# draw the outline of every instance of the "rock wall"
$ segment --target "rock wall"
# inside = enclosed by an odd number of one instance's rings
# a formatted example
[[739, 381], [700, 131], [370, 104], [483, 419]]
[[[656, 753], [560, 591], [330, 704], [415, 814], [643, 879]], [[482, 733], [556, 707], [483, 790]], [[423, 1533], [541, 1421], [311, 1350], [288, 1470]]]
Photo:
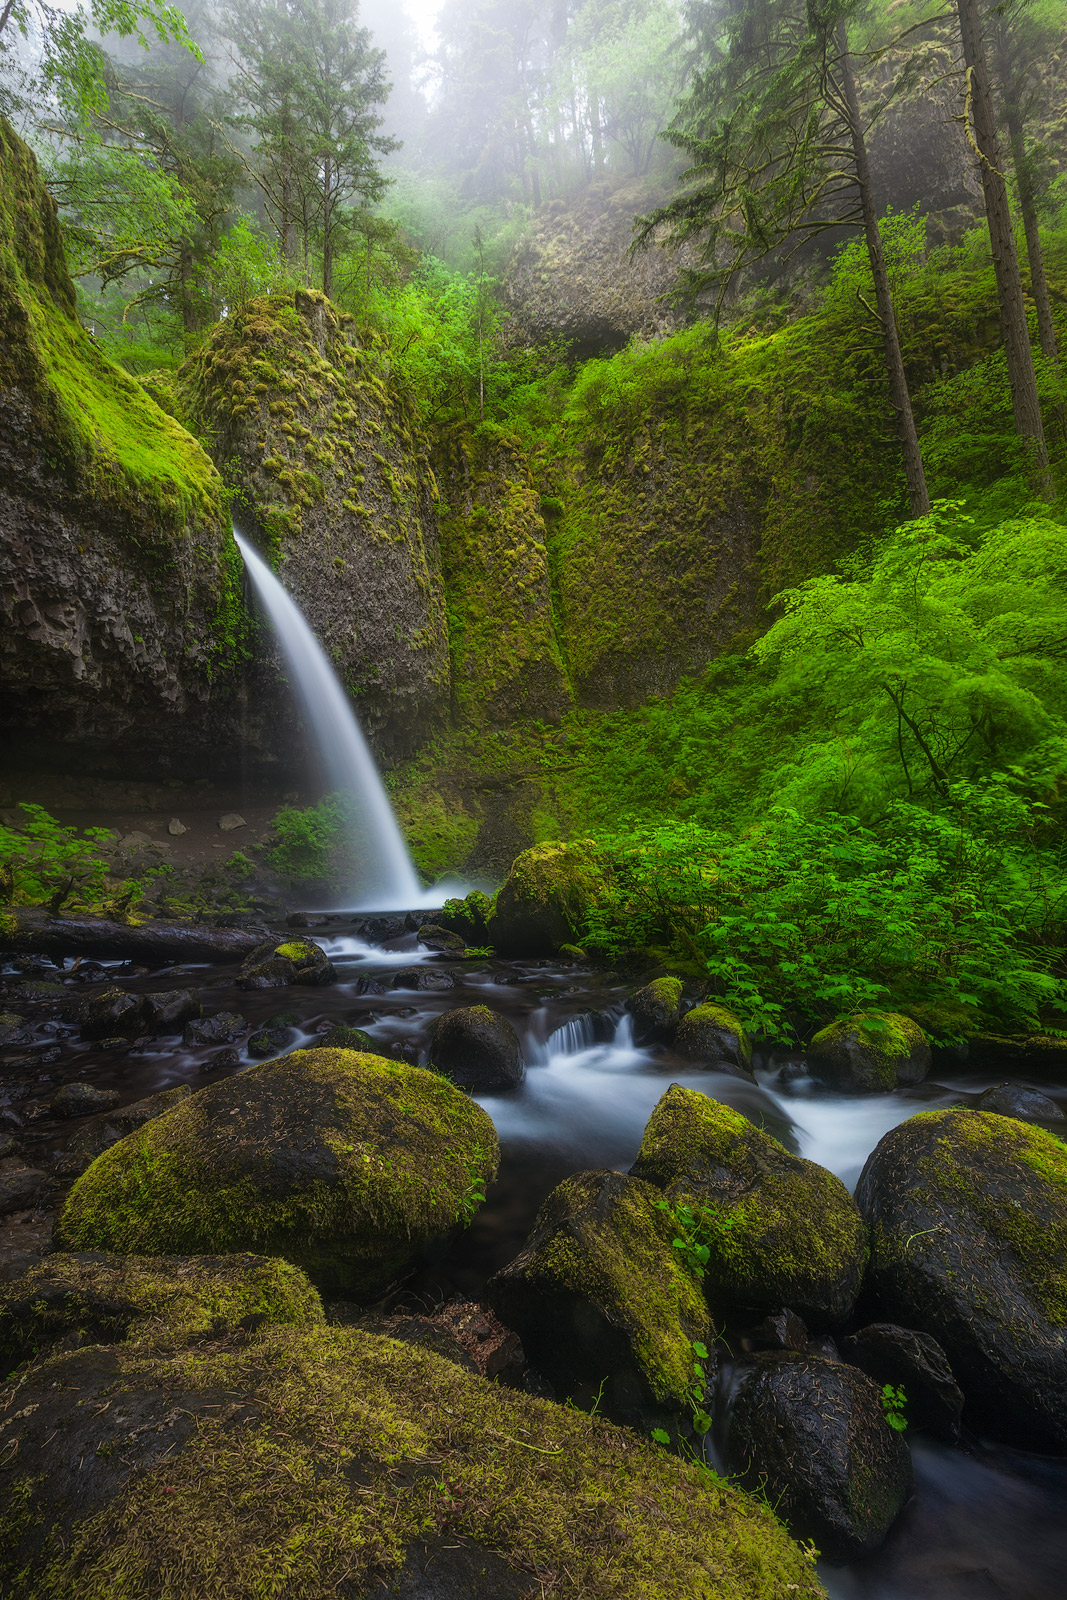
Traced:
[[357, 332], [355, 321], [314, 291], [256, 299], [220, 324], [178, 375], [182, 399], [234, 495], [235, 514], [270, 557], [351, 691], [366, 730], [378, 748], [392, 756], [408, 754], [442, 724], [449, 705], [449, 663], [437, 520], [437, 488], [425, 445], [404, 402], [388, 384], [389, 354], [378, 335]]
[[164, 772], [217, 750], [233, 725], [242, 616], [239, 558], [230, 536], [218, 475], [196, 441], [150, 400], [136, 382], [104, 356], [75, 318], [75, 289], [67, 272], [54, 204], [43, 188], [34, 156], [5, 122], [0, 121], [0, 724], [10, 764], [70, 765], [131, 774], [140, 768]]

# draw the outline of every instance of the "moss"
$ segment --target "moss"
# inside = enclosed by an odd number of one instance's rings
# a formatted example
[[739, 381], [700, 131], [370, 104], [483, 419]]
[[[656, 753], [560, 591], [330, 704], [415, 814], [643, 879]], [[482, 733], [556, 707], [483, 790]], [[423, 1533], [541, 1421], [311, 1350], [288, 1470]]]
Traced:
[[676, 1010], [681, 1001], [683, 986], [681, 979], [668, 975], [652, 980], [644, 989], [651, 1000], [669, 1011]]
[[858, 1292], [868, 1254], [866, 1227], [847, 1189], [830, 1171], [793, 1155], [734, 1109], [675, 1083], [661, 1098], [649, 1120], [632, 1173], [663, 1189], [675, 1210], [688, 1205], [698, 1220], [698, 1240], [710, 1248], [705, 1286], [712, 1309], [776, 1308], [787, 1304], [814, 1323], [840, 1322], [849, 1313]]
[[537, 954], [554, 952], [562, 943], [575, 943], [582, 938], [591, 906], [605, 892], [606, 878], [604, 867], [591, 840], [565, 843], [555, 842], [537, 845], [518, 856], [496, 897], [488, 926], [490, 941], [503, 953]]
[[841, 1081], [841, 1086], [889, 1092], [898, 1086], [902, 1067], [918, 1053], [928, 1051], [926, 1036], [921, 1026], [909, 1016], [885, 1012], [859, 1013], [836, 1021], [813, 1036], [807, 1052], [814, 1070], [829, 1081]]
[[491, 1120], [480, 1108], [438, 1075], [370, 1054], [322, 1049], [295, 1052], [202, 1090], [103, 1153], [75, 1183], [56, 1226], [56, 1240], [64, 1249], [105, 1249], [128, 1253], [193, 1253], [250, 1249], [283, 1257], [304, 1268], [313, 1279], [356, 1294], [374, 1294], [416, 1258], [422, 1248], [474, 1214], [470, 1196], [496, 1173], [497, 1143]]
[[54, 1252], [14, 1282], [0, 1287], [0, 1373], [62, 1341], [66, 1344], [136, 1338], [182, 1344], [264, 1322], [307, 1325], [323, 1321], [321, 1301], [304, 1274], [284, 1261], [245, 1254], [221, 1257], [163, 1257], [72, 1255]]
[[705, 1002], [689, 1011], [680, 1023], [678, 1044], [681, 1048], [687, 1037], [700, 1047], [707, 1041], [721, 1040], [721, 1047], [736, 1052], [738, 1063], [747, 1069], [751, 1068], [752, 1046], [747, 1031], [733, 1012], [717, 1004]]
[[5, 1541], [4, 1578], [20, 1573], [19, 1600], [55, 1600], [76, 1592], [85, 1600], [248, 1600], [285, 1593], [316, 1600], [339, 1594], [389, 1593], [409, 1552], [421, 1571], [431, 1558], [447, 1583], [451, 1550], [497, 1556], [488, 1581], [504, 1593], [531, 1585], [599, 1600], [781, 1600], [824, 1595], [811, 1565], [764, 1506], [695, 1465], [680, 1461], [608, 1424], [484, 1382], [428, 1351], [351, 1329], [270, 1330], [252, 1344], [192, 1351], [167, 1359], [122, 1347], [93, 1373], [87, 1353], [59, 1358], [42, 1368], [28, 1404], [38, 1409], [15, 1424], [21, 1444], [11, 1479], [15, 1490], [34, 1475], [31, 1461], [50, 1459], [33, 1447], [62, 1405], [70, 1410], [66, 1433], [121, 1451], [141, 1414], [175, 1443], [137, 1472], [112, 1479], [103, 1506], [76, 1501], [62, 1518], [62, 1476], [50, 1477], [33, 1526], [22, 1495], [19, 1533]]
[[274, 955], [290, 960], [298, 967], [306, 966], [319, 960], [321, 956], [321, 950], [319, 946], [308, 942], [296, 940], [284, 943], [275, 947]]

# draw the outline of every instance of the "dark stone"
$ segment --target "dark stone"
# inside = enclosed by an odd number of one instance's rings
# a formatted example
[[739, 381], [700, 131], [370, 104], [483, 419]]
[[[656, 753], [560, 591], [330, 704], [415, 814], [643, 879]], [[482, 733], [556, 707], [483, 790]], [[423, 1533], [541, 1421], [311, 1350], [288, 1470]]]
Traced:
[[1067, 1147], [1045, 1131], [994, 1113], [959, 1109], [918, 1114], [886, 1134], [867, 1160], [855, 1196], [871, 1230], [871, 1253], [864, 1298], [883, 1320], [931, 1334], [944, 1351], [977, 1430], [1039, 1449], [1067, 1450], [1067, 1275]]
[[293, 1032], [286, 1028], [265, 1028], [254, 1033], [247, 1042], [247, 1053], [255, 1059], [264, 1059], [280, 1053], [290, 1041]]
[[82, 1039], [90, 1040], [118, 1037], [129, 1039], [145, 1033], [148, 1025], [149, 1009], [144, 995], [134, 995], [117, 988], [109, 988], [91, 999], [85, 1009], [81, 1032]]
[[119, 1092], [100, 1089], [90, 1083], [80, 1082], [70, 1082], [62, 1087], [51, 1101], [51, 1111], [56, 1117], [73, 1118], [96, 1114], [108, 1110], [118, 1104], [121, 1098]]
[[294, 985], [321, 985], [335, 982], [336, 973], [321, 947], [314, 941], [307, 938], [294, 938], [289, 940], [260, 944], [247, 958], [242, 965], [237, 981], [241, 988], [257, 990]]
[[909, 1017], [891, 1013], [871, 1013], [835, 1022], [816, 1034], [809, 1044], [806, 1055], [807, 1066], [811, 1076], [827, 1087], [843, 1093], [888, 1093], [898, 1087], [920, 1084], [926, 1077], [931, 1065], [931, 1049], [922, 1028]]
[[672, 1047], [674, 1053], [707, 1069], [721, 1071], [733, 1069], [736, 1074], [754, 1083], [751, 1071], [751, 1045], [745, 1030], [737, 1018], [725, 1008], [709, 1001], [689, 1010], [681, 1019], [675, 1032]]
[[220, 1050], [203, 1062], [200, 1070], [204, 1072], [235, 1069], [241, 1065], [241, 1057], [239, 1052], [232, 1047]]
[[1060, 1122], [1067, 1120], [1059, 1105], [1046, 1096], [1036, 1091], [1012, 1083], [1002, 1083], [986, 1091], [979, 1099], [977, 1109], [1022, 1120], [1041, 1123]]
[[[394, 974], [391, 985], [393, 989], [413, 989], [426, 992], [445, 991], [455, 987], [455, 977], [451, 972], [427, 967], [404, 968]], [[375, 993], [386, 991], [377, 989], [368, 984], [367, 989], [359, 992]]]
[[146, 993], [143, 997], [147, 1011], [147, 1023], [149, 1031], [154, 1034], [179, 1033], [185, 1023], [201, 1017], [203, 1010], [197, 990], [190, 988], [165, 992]]
[[244, 1018], [236, 1013], [222, 1012], [186, 1024], [183, 1034], [183, 1041], [186, 1046], [199, 1047], [226, 1043], [239, 1037], [247, 1031], [248, 1025]]
[[870, 1325], [840, 1342], [840, 1353], [843, 1359], [866, 1373], [879, 1385], [902, 1386], [906, 1395], [905, 1414], [909, 1426], [928, 1431], [951, 1441], [957, 1439], [964, 1401], [942, 1347], [929, 1335], [885, 1323]]
[[170, 1110], [194, 1092], [188, 1084], [181, 1084], [135, 1102], [109, 1114], [107, 1120], [124, 1136]]
[[0, 1159], [0, 1216], [30, 1207], [40, 1194], [47, 1179], [44, 1172], [26, 1165], [18, 1155]]
[[786, 1353], [754, 1355], [735, 1372], [739, 1380], [730, 1417], [726, 1449], [731, 1470], [745, 1487], [762, 1492], [796, 1538], [813, 1541], [825, 1558], [835, 1561], [853, 1560], [877, 1549], [909, 1496], [912, 1482], [910, 1454], [902, 1437], [886, 1421], [878, 1388], [856, 1368], [807, 1355]]
[[830, 1335], [824, 1334], [809, 1340], [807, 1347], [807, 1353], [811, 1355], [821, 1357], [828, 1360], [837, 1361], [841, 1359], [839, 1350], [836, 1342]]
[[808, 1351], [809, 1344], [808, 1330], [802, 1319], [787, 1308], [770, 1315], [750, 1331], [749, 1339], [753, 1349]]
[[286, 920], [286, 927], [297, 929], [308, 929], [311, 925], [311, 920], [307, 914], [303, 912], [294, 912], [287, 915]]
[[525, 1069], [519, 1040], [511, 1022], [484, 1006], [472, 1006], [447, 1011], [434, 1021], [429, 1038], [429, 1061], [433, 1068], [461, 1087], [469, 1090], [488, 1091], [512, 1089], [522, 1082]]
[[665, 1041], [672, 1037], [681, 1017], [682, 984], [679, 979], [669, 976], [655, 979], [628, 997], [626, 1005], [633, 1019], [634, 1042], [640, 1046], [650, 1042]]
[[427, 924], [418, 929], [417, 937], [420, 944], [433, 951], [454, 956], [463, 956], [467, 950], [464, 939], [458, 934], [442, 928]]
[[366, 1053], [382, 1053], [368, 1034], [363, 1030], [342, 1024], [336, 1024], [316, 1040], [317, 1047], [353, 1050]]

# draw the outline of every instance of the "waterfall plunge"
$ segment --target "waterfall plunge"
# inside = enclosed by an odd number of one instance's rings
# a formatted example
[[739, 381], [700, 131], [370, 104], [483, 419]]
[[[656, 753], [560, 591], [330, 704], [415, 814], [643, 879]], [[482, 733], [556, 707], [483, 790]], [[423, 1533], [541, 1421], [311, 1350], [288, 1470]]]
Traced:
[[313, 735], [332, 789], [342, 794], [350, 808], [354, 858], [358, 863], [356, 882], [338, 886], [338, 897], [346, 909], [413, 909], [426, 900], [370, 750], [346, 694], [301, 611], [268, 566], [234, 528], [234, 537], [256, 594], [271, 623], [291, 674], [292, 683]]

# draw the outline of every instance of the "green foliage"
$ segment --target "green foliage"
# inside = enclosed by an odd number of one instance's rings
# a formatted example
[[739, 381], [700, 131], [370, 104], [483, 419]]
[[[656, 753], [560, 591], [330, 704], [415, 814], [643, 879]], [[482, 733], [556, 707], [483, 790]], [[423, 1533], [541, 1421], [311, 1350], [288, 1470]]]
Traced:
[[327, 796], [316, 805], [303, 808], [288, 806], [282, 808], [273, 819], [276, 841], [267, 853], [267, 862], [288, 885], [295, 887], [320, 885], [355, 865], [351, 859], [350, 809], [342, 795], [337, 793]]
[[880, 1398], [886, 1421], [893, 1430], [899, 1432], [906, 1432], [907, 1424], [905, 1412], [907, 1397], [903, 1386], [887, 1384], [882, 1387]]
[[0, 822], [0, 892], [9, 905], [66, 905], [78, 909], [106, 909], [102, 904], [107, 897], [127, 909], [143, 898], [147, 882], [156, 874], [152, 872], [119, 882], [111, 877], [111, 857], [104, 852], [117, 838], [109, 829], [87, 828], [80, 837], [75, 827], [65, 827], [39, 805], [25, 803], [19, 808], [25, 821], [21, 828]]

